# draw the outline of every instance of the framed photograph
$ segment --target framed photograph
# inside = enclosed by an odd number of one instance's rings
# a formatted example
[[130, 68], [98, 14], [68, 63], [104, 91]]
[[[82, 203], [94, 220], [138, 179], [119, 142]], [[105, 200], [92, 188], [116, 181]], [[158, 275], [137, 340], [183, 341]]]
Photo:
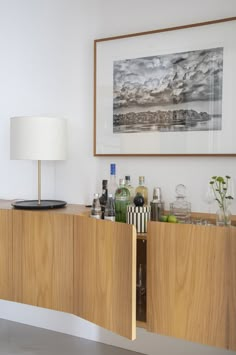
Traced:
[[94, 156], [128, 156], [199, 155], [236, 156], [236, 45], [236, 17], [152, 31], [94, 40]]

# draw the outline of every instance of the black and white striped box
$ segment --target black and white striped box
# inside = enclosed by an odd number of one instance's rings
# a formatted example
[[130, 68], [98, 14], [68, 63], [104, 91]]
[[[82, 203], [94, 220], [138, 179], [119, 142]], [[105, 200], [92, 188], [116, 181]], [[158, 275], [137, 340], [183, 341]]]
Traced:
[[148, 206], [139, 207], [133, 206], [127, 206], [127, 223], [135, 225], [138, 233], [146, 233], [147, 231], [147, 221], [151, 220], [150, 219], [151, 208]]

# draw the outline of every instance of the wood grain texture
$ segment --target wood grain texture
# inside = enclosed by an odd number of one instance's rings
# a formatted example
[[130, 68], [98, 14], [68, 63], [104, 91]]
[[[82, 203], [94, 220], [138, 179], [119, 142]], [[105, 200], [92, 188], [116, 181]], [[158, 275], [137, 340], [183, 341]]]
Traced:
[[101, 221], [89, 218], [79, 216], [74, 218], [74, 314], [128, 338], [132, 339], [136, 338], [136, 234], [135, 228], [131, 225], [106, 221]]
[[7, 300], [12, 300], [12, 264], [13, 260], [12, 255], [12, 210], [0, 210], [0, 298]]
[[59, 213], [45, 212], [36, 212], [13, 210], [13, 252], [14, 262], [13, 266], [14, 280], [13, 285], [14, 301], [52, 309], [73, 313], [73, 216]]
[[236, 350], [236, 228], [173, 224], [153, 222], [149, 222], [148, 228], [147, 277], [148, 298], [147, 307], [148, 330], [159, 333], [205, 344]]

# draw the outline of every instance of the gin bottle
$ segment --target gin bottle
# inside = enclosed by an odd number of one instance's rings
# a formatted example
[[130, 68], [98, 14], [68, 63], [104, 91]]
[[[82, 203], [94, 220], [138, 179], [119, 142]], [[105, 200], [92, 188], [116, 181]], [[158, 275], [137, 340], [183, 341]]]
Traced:
[[122, 222], [126, 223], [127, 206], [130, 204], [130, 194], [129, 190], [125, 187], [125, 181], [124, 179], [120, 179], [119, 187], [117, 189], [115, 195], [115, 210], [116, 216], [115, 220], [118, 222]]
[[135, 194], [139, 194], [138, 193], [142, 195], [144, 199], [144, 206], [147, 206], [148, 204], [148, 189], [145, 185], [145, 177], [143, 176], [139, 176], [139, 186], [136, 188], [135, 193]]
[[115, 221], [115, 209], [114, 200], [112, 194], [109, 194], [108, 197], [107, 202], [105, 207], [104, 218], [106, 220]]
[[95, 192], [94, 197], [92, 205], [90, 217], [98, 219], [101, 219], [101, 207], [99, 199], [99, 195], [100, 194], [96, 193]]

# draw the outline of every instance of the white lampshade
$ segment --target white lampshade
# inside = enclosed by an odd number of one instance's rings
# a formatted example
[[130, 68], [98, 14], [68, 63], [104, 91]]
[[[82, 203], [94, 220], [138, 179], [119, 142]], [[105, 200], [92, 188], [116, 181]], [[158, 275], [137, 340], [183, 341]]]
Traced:
[[30, 116], [26, 117], [22, 116], [20, 117], [12, 117], [10, 121], [10, 155], [11, 159], [47, 160], [62, 160], [66, 159], [66, 136], [67, 138], [66, 120], [62, 118], [48, 117]]

